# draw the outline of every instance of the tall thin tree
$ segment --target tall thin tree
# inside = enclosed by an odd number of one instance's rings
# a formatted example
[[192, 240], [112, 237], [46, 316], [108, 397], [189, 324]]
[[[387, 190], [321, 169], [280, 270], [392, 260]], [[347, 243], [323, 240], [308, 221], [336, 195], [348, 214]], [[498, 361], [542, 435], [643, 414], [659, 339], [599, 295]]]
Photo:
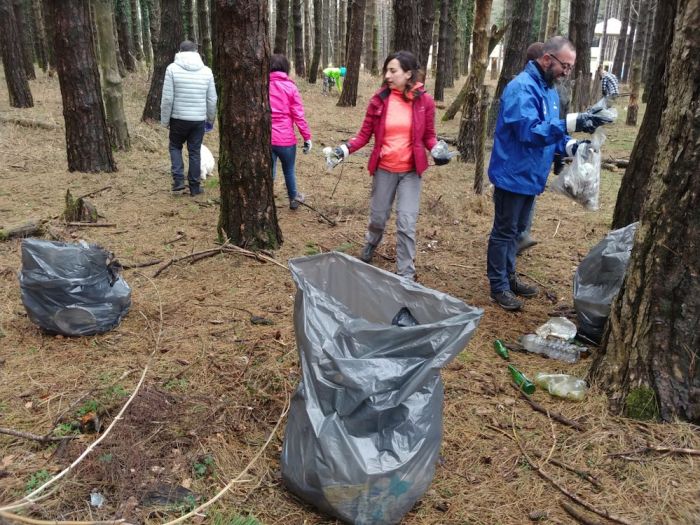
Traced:
[[129, 5], [128, 0], [118, 0], [115, 4], [115, 14], [117, 26], [116, 26], [118, 37], [119, 49], [122, 60], [127, 70], [131, 72], [136, 71], [136, 64], [132, 41], [129, 12]]
[[144, 58], [144, 49], [141, 12], [141, 0], [130, 0], [131, 21], [132, 31], [132, 46], [134, 50], [136, 60], [141, 62]]
[[323, 29], [322, 14], [323, 4], [322, 0], [313, 0], [314, 10], [314, 21], [313, 19], [314, 36], [313, 53], [311, 62], [308, 73], [308, 82], [315, 85], [317, 79], [323, 44]]
[[302, 78], [306, 75], [304, 53], [303, 30], [302, 5], [302, 0], [292, 0], [293, 33], [294, 37], [294, 65], [295, 73], [298, 78]]
[[632, 52], [630, 87], [630, 94], [627, 112], [626, 125], [636, 125], [639, 106], [638, 100], [640, 95], [641, 82], [642, 78], [642, 66], [647, 24], [647, 18], [649, 15], [649, 0], [639, 0], [639, 15], [637, 27], [637, 31]]
[[420, 33], [421, 25], [421, 7], [420, 0], [393, 0], [394, 30], [394, 50], [406, 50], [412, 52], [416, 57], [420, 56], [421, 51], [420, 47], [421, 41]]
[[590, 0], [571, 0], [571, 11], [569, 26], [569, 37], [576, 49], [576, 60], [571, 74], [574, 84], [572, 99], [572, 107], [574, 111], [580, 111], [589, 105], [591, 77], [590, 64], [590, 51], [591, 43], [590, 36], [591, 10], [592, 6]]
[[421, 9], [420, 16], [421, 24], [420, 35], [421, 39], [420, 44], [420, 54], [416, 56], [422, 68], [427, 68], [430, 51], [430, 47], [432, 43], [432, 36], [436, 10], [436, 0], [422, 0], [420, 8]]
[[25, 3], [21, 0], [13, 0], [14, 13], [17, 30], [20, 36], [20, 43], [22, 51], [22, 64], [25, 69], [26, 76], [30, 80], [36, 79], [33, 61], [33, 48], [31, 34], [31, 26], [28, 22], [28, 14], [25, 9]]
[[65, 126], [68, 171], [93, 172], [113, 172], [117, 170], [112, 154], [101, 91], [99, 70], [96, 58], [88, 0], [65, 0], [61, 2], [53, 2], [51, 15], [55, 24], [54, 41], [57, 69], [62, 97]]
[[35, 32], [35, 46], [39, 63], [45, 73], [49, 70], [49, 58], [48, 43], [44, 21], [43, 8], [41, 0], [31, 0], [32, 14], [34, 22]]
[[632, 5], [632, 0], [621, 0], [622, 4], [622, 19], [620, 31], [617, 39], [616, 50], [613, 62], [612, 71], [618, 78], [621, 78], [621, 74], [625, 56], [625, 50], [630, 19], [630, 13]]
[[349, 42], [347, 69], [347, 73], [346, 78], [343, 84], [343, 89], [337, 104], [339, 106], [355, 106], [357, 99], [357, 92], [359, 80], [360, 62], [361, 62], [365, 4], [365, 0], [351, 0], [353, 8], [351, 17], [352, 23], [350, 30], [351, 38]]
[[212, 44], [210, 18], [209, 0], [200, 0], [198, 3], [198, 14], [197, 18], [199, 29], [199, 39], [200, 45], [199, 50], [203, 60], [208, 66], [212, 66]]
[[33, 99], [25, 69], [23, 65], [23, 58], [20, 40], [12, 5], [9, 0], [0, 0], [0, 48], [7, 87], [9, 96], [10, 106], [20, 108], [33, 107]]
[[632, 58], [634, 42], [638, 28], [639, 0], [632, 0], [632, 5], [630, 15], [630, 29], [626, 39], [624, 61], [621, 74], [621, 80], [626, 83], [628, 81], [631, 70]]
[[275, 38], [273, 50], [275, 54], [287, 54], [287, 43], [289, 14], [289, 0], [276, 0], [276, 6], [277, 10], [276, 14], [275, 33]]
[[276, 214], [271, 166], [271, 124], [268, 83], [270, 47], [266, 29], [268, 19], [267, 4], [262, 0], [241, 0], [237, 2], [226, 0], [214, 0], [214, 35], [215, 63], [219, 71], [227, 71], [219, 79], [221, 91], [219, 120], [220, 124], [219, 173], [221, 188], [221, 204], [218, 227], [219, 235], [236, 245], [254, 249], [279, 247], [283, 241]]
[[448, 46], [449, 32], [449, 13], [451, 4], [451, 0], [440, 0], [439, 33], [439, 37], [437, 59], [437, 65], [435, 79], [434, 98], [437, 102], [444, 100], [444, 95], [445, 81], [447, 73], [446, 68]]

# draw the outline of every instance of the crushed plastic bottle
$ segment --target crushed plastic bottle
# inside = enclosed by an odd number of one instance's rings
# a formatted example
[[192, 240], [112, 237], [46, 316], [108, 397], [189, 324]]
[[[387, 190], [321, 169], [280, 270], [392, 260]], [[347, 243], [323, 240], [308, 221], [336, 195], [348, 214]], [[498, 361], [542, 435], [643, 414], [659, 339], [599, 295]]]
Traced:
[[535, 375], [534, 380], [535, 384], [546, 390], [551, 394], [557, 397], [577, 401], [582, 401], [585, 397], [588, 388], [585, 381], [570, 375], [564, 374], [552, 374], [539, 372]]
[[520, 339], [523, 346], [527, 351], [547, 356], [547, 357], [569, 363], [574, 363], [578, 361], [580, 356], [581, 349], [576, 345], [559, 340], [546, 339], [534, 334], [527, 334]]
[[397, 313], [392, 320], [390, 324], [401, 327], [407, 327], [420, 325], [414, 317], [408, 307], [402, 307]]

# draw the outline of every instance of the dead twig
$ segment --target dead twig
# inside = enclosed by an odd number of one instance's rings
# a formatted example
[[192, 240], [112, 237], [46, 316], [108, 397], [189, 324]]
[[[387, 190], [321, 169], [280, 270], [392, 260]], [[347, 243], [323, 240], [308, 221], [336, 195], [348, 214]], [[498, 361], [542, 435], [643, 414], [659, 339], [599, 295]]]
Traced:
[[541, 413], [555, 420], [564, 425], [569, 426], [579, 431], [583, 431], [586, 429], [579, 422], [572, 420], [558, 413], [553, 412], [537, 403], [533, 400], [519, 388], [514, 384], [511, 383], [511, 386], [520, 393], [521, 397], [536, 411]]
[[97, 227], [99, 228], [114, 227], [118, 226], [114, 223], [99, 223], [77, 222], [67, 222], [66, 225], [72, 227]]
[[84, 199], [95, 195], [104, 191], [108, 189], [111, 189], [113, 187], [110, 185], [103, 187], [99, 189], [80, 196], [75, 199]]
[[608, 457], [620, 457], [629, 456], [633, 454], [642, 454], [651, 452], [655, 452], [669, 454], [691, 455], [700, 456], [700, 449], [669, 447], [650, 445], [647, 446], [627, 451], [607, 454]]
[[[300, 201], [295, 201], [297, 202], [303, 206], [304, 206], [310, 209], [316, 213], [323, 219], [328, 222], [331, 226], [336, 226], [337, 224], [335, 220], [331, 219], [321, 212], [307, 203]], [[341, 173], [342, 175], [342, 170]]]
[[7, 512], [0, 511], [0, 517], [16, 522], [24, 523], [32, 525], [115, 525], [119, 524], [124, 525], [129, 525], [124, 519], [101, 521], [68, 521], [46, 520], [41, 520], [28, 517]]
[[147, 267], [162, 263], [162, 259], [155, 259], [153, 260], [147, 261], [139, 263], [122, 263], [122, 268], [126, 270], [131, 269]]
[[547, 481], [565, 495], [575, 502], [596, 514], [612, 521], [625, 525], [632, 525], [632, 523], [626, 519], [616, 515], [612, 514], [606, 510], [601, 510], [595, 507], [574, 493], [570, 491], [557, 482], [529, 457], [518, 437], [514, 423], [512, 429], [514, 439], [523, 456], [532, 469], [541, 477]]
[[571, 505], [565, 502], [560, 502], [561, 507], [573, 518], [584, 525], [602, 525], [600, 521], [590, 519], [579, 512]]
[[25, 127], [46, 129], [47, 130], [59, 130], [63, 128], [60, 125], [52, 123], [45, 122], [33, 119], [26, 119], [13, 117], [7, 118], [9, 117], [0, 116], [0, 123], [5, 123], [19, 125]]
[[49, 436], [45, 435], [43, 436], [27, 432], [19, 431], [7, 428], [0, 427], [0, 434], [8, 435], [25, 439], [37, 441], [43, 443], [67, 440], [76, 438], [78, 436]]

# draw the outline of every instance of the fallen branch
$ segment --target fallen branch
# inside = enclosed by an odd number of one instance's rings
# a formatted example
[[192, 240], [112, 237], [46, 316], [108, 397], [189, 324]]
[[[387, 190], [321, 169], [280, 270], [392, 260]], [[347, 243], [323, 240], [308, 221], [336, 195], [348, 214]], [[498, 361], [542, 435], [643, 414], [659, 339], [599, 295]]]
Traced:
[[533, 461], [525, 451], [519, 439], [514, 424], [512, 427], [514, 439], [523, 456], [531, 468], [541, 477], [547, 481], [572, 500], [594, 513], [609, 520], [625, 525], [632, 525], [632, 523], [624, 518], [612, 514], [606, 510], [600, 510], [567, 489], [557, 482]]
[[0, 122], [5, 123], [19, 125], [25, 127], [34, 128], [38, 128], [50, 130], [58, 130], [63, 128], [60, 125], [52, 123], [45, 122], [33, 119], [28, 119], [13, 117], [6, 117], [0, 116]]
[[552, 412], [534, 401], [518, 387], [511, 382], [511, 386], [520, 393], [521, 397], [536, 411], [541, 413], [555, 420], [564, 425], [569, 426], [579, 431], [584, 431], [585, 427], [576, 421], [570, 419], [556, 412]]
[[579, 512], [571, 505], [565, 502], [560, 502], [561, 507], [571, 516], [576, 520], [584, 525], [603, 525], [599, 522], [591, 519], [585, 516]]
[[39, 236], [43, 234], [45, 230], [45, 226], [44, 225], [45, 221], [40, 219], [29, 219], [31, 220], [4, 228], [0, 228], [0, 241], [3, 241], [15, 238], [22, 238], [32, 236]]
[[19, 431], [7, 428], [0, 427], [0, 434], [3, 434], [21, 438], [26, 439], [37, 441], [43, 443], [67, 440], [76, 438], [78, 436], [43, 436], [27, 432]]
[[608, 457], [628, 456], [634, 454], [640, 454], [652, 452], [689, 455], [700, 456], [700, 449], [670, 447], [650, 445], [644, 447], [632, 450], [621, 452], [607, 454]]
[[[331, 219], [317, 209], [306, 203], [301, 201], [295, 201], [302, 205], [310, 209], [316, 213], [323, 219], [328, 222], [331, 226], [336, 226], [337, 224], [335, 220]], [[342, 172], [341, 170], [341, 174], [342, 176]]]
[[69, 521], [43, 520], [35, 519], [7, 512], [0, 511], [0, 517], [4, 518], [4, 519], [27, 524], [34, 525], [116, 525], [120, 524], [123, 525], [129, 525], [124, 519], [101, 521]]
[[82, 199], [93, 196], [104, 191], [108, 189], [111, 189], [113, 187], [110, 185], [103, 187], [99, 189], [80, 196], [81, 197], [77, 197], [77, 199]]
[[228, 244], [228, 240], [219, 247], [192, 253], [181, 257], [174, 258], [157, 270], [153, 277], [157, 277], [165, 270], [177, 262], [188, 261], [192, 264], [201, 260], [223, 253], [233, 253], [256, 259], [259, 261], [269, 262], [287, 270], [287, 268], [273, 258], [260, 252], [256, 252]]
[[114, 223], [99, 223], [79, 222], [67, 222], [66, 225], [72, 227], [99, 227], [103, 228], [108, 227], [114, 227], [118, 226]]
[[154, 260], [142, 262], [143, 263], [125, 263], [127, 264], [122, 263], [122, 268], [126, 270], [126, 269], [130, 269], [146, 267], [152, 266], [160, 263], [163, 261], [160, 259], [154, 259]]

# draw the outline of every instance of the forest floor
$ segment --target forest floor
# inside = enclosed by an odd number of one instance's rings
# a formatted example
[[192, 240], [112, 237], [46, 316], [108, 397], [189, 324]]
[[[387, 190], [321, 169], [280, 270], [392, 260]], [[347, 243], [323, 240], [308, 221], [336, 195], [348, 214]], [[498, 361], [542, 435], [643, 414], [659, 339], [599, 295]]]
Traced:
[[[143, 72], [125, 80], [125, 102], [132, 143], [132, 151], [114, 153], [120, 170], [113, 174], [67, 173], [59, 80], [43, 76], [30, 83], [36, 107], [24, 110], [10, 109], [4, 80], [0, 80], [0, 117], [32, 119], [54, 125], [52, 130], [0, 123], [0, 227], [34, 218], [47, 219], [66, 240], [81, 239], [107, 247], [127, 266], [159, 259], [159, 265], [125, 270], [124, 276], [132, 289], [132, 308], [119, 327], [101, 336], [74, 338], [46, 335], [30, 322], [22, 305], [17, 277], [20, 266], [20, 241], [0, 242], [0, 427], [40, 435], [74, 434], [81, 419], [97, 412], [103, 434], [146, 372], [134, 400], [106, 437], [70, 473], [49, 487], [50, 496], [19, 512], [39, 520], [101, 520], [124, 518], [131, 523], [166, 523], [217, 494], [231, 479], [240, 478], [218, 502], [186, 523], [234, 524], [237, 517], [250, 515], [266, 525], [336, 523], [287, 491], [280, 480], [280, 456], [285, 420], [281, 415], [300, 378], [293, 323], [294, 283], [283, 267], [232, 254], [172, 265], [155, 278], [154, 272], [173, 258], [216, 246], [218, 209], [218, 177], [208, 179], [204, 198], [171, 197], [166, 129], [139, 122], [149, 81]], [[575, 523], [561, 506], [572, 501], [528, 464], [523, 451], [557, 484], [623, 523], [700, 524], [700, 458], [682, 454], [636, 453], [646, 445], [700, 448], [700, 431], [690, 424], [643, 422], [610, 415], [605, 397], [593, 384], [584, 403], [559, 400], [538, 389], [534, 401], [580, 424], [580, 431], [535, 412], [511, 387], [505, 364], [493, 353], [493, 339], [515, 342], [554, 315], [572, 315], [572, 276], [583, 256], [607, 233], [623, 170], [602, 172], [600, 210], [592, 213], [566, 198], [546, 191], [538, 200], [532, 235], [541, 242], [519, 259], [519, 270], [547, 292], [527, 301], [524, 311], [509, 314], [490, 302], [485, 267], [486, 246], [492, 220], [491, 194], [473, 193], [474, 166], [455, 161], [444, 167], [431, 167], [425, 176], [418, 230], [418, 282], [484, 309], [484, 316], [469, 345], [445, 370], [444, 434], [440, 461], [431, 487], [403, 520], [403, 524], [520, 524], [539, 517], [544, 523]], [[289, 209], [281, 172], [274, 185], [284, 243], [273, 255], [283, 266], [292, 258], [335, 249], [358, 255], [366, 226], [371, 179], [366, 170], [369, 146], [329, 173], [320, 150], [353, 136], [379, 79], [362, 76], [357, 108], [337, 108], [335, 97], [322, 96], [320, 86], [299, 82], [315, 144], [310, 155], [298, 155], [298, 184], [310, 205], [338, 221], [333, 228], [309, 208]], [[71, 464], [98, 437], [83, 427], [76, 439], [49, 443], [0, 434], [0, 507], [14, 503]], [[98, 191], [90, 198], [110, 228], [70, 228], [59, 220], [68, 188], [76, 196]], [[571, 365], [517, 352], [511, 360], [530, 377], [542, 370], [585, 377], [591, 358]], [[617, 124], [609, 126], [603, 157], [628, 157], [638, 129], [624, 126], [624, 110]], [[392, 272], [395, 241], [393, 219], [375, 265]], [[443, 123], [438, 109], [437, 134], [455, 137], [459, 120]], [[218, 155], [218, 132], [206, 135], [205, 144]], [[576, 506], [593, 524], [609, 521]], [[93, 491], [106, 499], [100, 508], [89, 504]], [[258, 452], [260, 456], [243, 476], [238, 476]], [[455, 97], [457, 88], [447, 89], [447, 104]], [[575, 473], [556, 465], [559, 461], [573, 467]]]

